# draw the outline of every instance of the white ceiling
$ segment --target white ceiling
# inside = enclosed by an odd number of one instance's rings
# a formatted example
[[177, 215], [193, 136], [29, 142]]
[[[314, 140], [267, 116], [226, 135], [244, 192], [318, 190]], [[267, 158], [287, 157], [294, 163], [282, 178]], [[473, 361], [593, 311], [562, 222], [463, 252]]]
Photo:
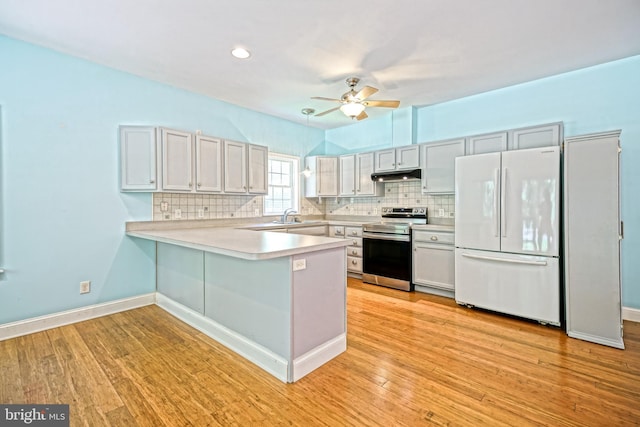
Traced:
[[[640, 0], [323, 0], [319, 1], [287, 0], [0, 0], [0, 33], [247, 108], [302, 123], [306, 120], [300, 111], [307, 106], [320, 112], [338, 105], [330, 102], [309, 99], [313, 96], [337, 98], [347, 90], [344, 79], [353, 75], [361, 78], [361, 85], [372, 85], [380, 90], [369, 99], [399, 99], [402, 107], [429, 105], [626, 57], [640, 54]], [[311, 117], [310, 124], [324, 129], [351, 124], [351, 120], [338, 111], [322, 117]], [[242, 45], [252, 52], [251, 59], [243, 61], [230, 57], [231, 48]], [[390, 113], [386, 108], [367, 108], [370, 118]]]

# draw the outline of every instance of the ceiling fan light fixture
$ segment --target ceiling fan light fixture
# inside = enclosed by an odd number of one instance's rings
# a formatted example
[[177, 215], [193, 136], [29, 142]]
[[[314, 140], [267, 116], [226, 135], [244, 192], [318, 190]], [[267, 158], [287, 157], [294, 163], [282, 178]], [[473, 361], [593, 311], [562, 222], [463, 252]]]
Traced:
[[352, 103], [348, 103], [341, 105], [340, 109], [345, 115], [352, 118], [356, 118], [358, 116], [364, 111], [365, 107], [363, 104], [355, 102], [350, 102]]
[[241, 47], [237, 47], [231, 50], [231, 52], [232, 56], [239, 59], [248, 59], [251, 55], [251, 54], [248, 50]]

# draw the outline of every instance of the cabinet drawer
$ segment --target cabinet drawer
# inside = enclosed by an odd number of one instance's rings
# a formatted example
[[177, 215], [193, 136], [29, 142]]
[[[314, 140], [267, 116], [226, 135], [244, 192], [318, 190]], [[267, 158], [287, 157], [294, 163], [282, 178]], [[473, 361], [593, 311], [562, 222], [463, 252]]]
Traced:
[[352, 237], [346, 236], [346, 241], [347, 239], [350, 243], [350, 245], [349, 249], [352, 247], [362, 247], [362, 238], [360, 237]]
[[349, 256], [347, 258], [347, 270], [351, 272], [363, 273], [362, 272], [362, 260], [363, 259], [355, 257]]
[[358, 247], [350, 246], [346, 248], [347, 252], [347, 255], [351, 257], [357, 257], [361, 258], [362, 256], [362, 247]]
[[362, 237], [362, 227], [345, 227], [345, 236], [348, 237]]
[[330, 227], [329, 225], [329, 236], [332, 237], [344, 237], [345, 233], [345, 227], [343, 226], [335, 226], [331, 225]]
[[436, 243], [454, 245], [454, 233], [446, 232], [433, 231], [423, 230], [413, 230], [413, 242], [419, 242]]

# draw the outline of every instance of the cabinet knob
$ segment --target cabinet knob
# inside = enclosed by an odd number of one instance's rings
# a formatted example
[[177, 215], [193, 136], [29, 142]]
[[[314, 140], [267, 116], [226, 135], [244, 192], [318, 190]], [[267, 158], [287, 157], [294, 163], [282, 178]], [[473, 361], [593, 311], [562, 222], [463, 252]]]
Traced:
[[356, 246], [357, 246], [358, 243], [357, 240], [353, 240], [353, 245]]
[[352, 250], [352, 255], [357, 255], [357, 251], [356, 250]]
[[398, 165], [402, 165], [402, 162], [399, 162]]
[[151, 184], [155, 183], [155, 181], [156, 180], [152, 179], [150, 181]]
[[353, 260], [351, 261], [353, 265], [356, 265], [357, 263], [357, 261], [355, 260]]
[[435, 241], [439, 240], [438, 239], [438, 237], [436, 236], [432, 236], [431, 235], [430, 240]]
[[248, 188], [245, 186], [241, 187], [246, 190]]
[[192, 182], [189, 182], [188, 185], [191, 189], [192, 186]]
[[201, 187], [201, 183], [197, 183], [197, 187]]
[[356, 236], [357, 235], [357, 231], [353, 230], [355, 231], [352, 231], [352, 235]]

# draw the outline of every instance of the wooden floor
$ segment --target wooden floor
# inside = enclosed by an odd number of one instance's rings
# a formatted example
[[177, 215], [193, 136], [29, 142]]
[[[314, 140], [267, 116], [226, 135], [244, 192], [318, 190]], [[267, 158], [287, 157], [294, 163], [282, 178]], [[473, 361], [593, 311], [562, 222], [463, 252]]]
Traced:
[[71, 425], [155, 426], [262, 425], [330, 426], [503, 425], [597, 426], [636, 425], [640, 422], [640, 323], [625, 322], [625, 342], [627, 349], [623, 351], [568, 338], [561, 330], [458, 306], [450, 299], [386, 289], [348, 280], [348, 351], [294, 384], [283, 383], [157, 307], [151, 306], [0, 342], [0, 403], [70, 403]]

